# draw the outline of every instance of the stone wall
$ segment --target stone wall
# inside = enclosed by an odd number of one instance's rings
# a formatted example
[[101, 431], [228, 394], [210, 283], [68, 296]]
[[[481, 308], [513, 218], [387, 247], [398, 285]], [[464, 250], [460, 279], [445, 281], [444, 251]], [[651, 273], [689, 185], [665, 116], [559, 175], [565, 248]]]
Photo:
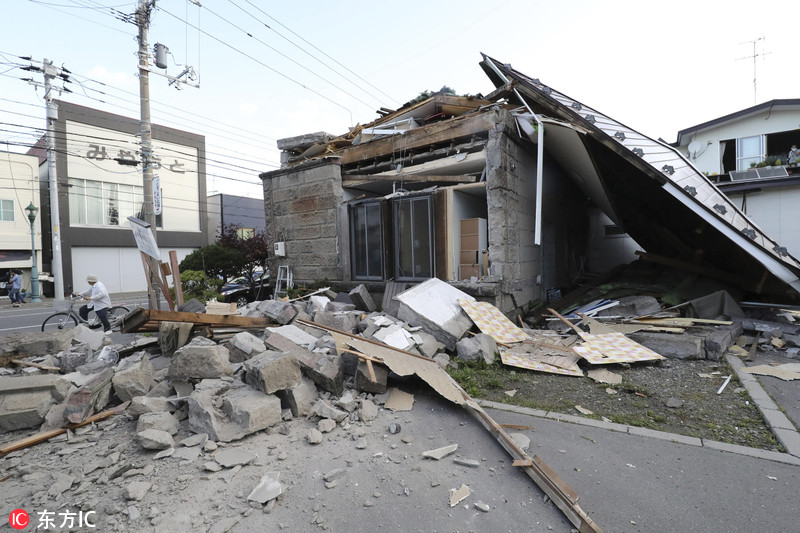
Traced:
[[263, 174], [263, 179], [267, 235], [271, 242], [285, 242], [286, 257], [271, 257], [269, 267], [275, 278], [279, 264], [291, 266], [295, 284], [312, 282], [316, 280], [342, 280], [342, 270], [339, 255], [340, 246], [337, 234], [339, 207], [343, 201], [340, 166], [334, 163], [324, 162]]
[[539, 246], [534, 246], [536, 165], [535, 145], [522, 145], [515, 141], [516, 129], [510, 116], [503, 110], [505, 120], [499, 123], [495, 129], [490, 131], [487, 146], [487, 191], [490, 279], [499, 281], [500, 287], [495, 304], [501, 311], [508, 313], [540, 297], [540, 287], [535, 283], [541, 271]]

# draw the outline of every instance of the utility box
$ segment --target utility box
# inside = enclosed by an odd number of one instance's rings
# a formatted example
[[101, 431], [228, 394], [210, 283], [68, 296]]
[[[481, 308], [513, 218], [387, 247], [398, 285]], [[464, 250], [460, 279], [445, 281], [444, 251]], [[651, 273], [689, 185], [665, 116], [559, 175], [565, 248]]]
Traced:
[[274, 245], [274, 253], [276, 257], [285, 257], [286, 255], [285, 246], [285, 242], [275, 242]]

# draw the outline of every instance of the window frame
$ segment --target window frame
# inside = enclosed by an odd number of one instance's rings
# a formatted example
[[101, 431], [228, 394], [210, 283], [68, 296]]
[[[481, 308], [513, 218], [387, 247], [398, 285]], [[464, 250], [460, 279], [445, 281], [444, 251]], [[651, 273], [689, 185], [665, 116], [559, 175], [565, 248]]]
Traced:
[[[348, 207], [350, 242], [350, 266], [352, 280], [381, 281], [385, 278], [386, 268], [385, 254], [387, 242], [384, 237], [385, 229], [384, 221], [385, 201], [371, 199], [351, 204]], [[357, 272], [359, 250], [356, 233], [356, 210], [364, 210], [368, 214], [368, 209], [378, 207], [377, 215], [379, 228], [379, 254], [380, 260], [379, 271], [376, 275], [370, 271], [370, 256], [369, 239], [364, 239], [368, 249], [363, 250], [364, 256], [363, 260], [367, 270], [366, 272]], [[365, 216], [365, 226], [362, 232], [367, 235], [370, 225], [368, 220]]]
[[[15, 205], [13, 199], [0, 199], [0, 222], [15, 222]], [[4, 208], [4, 202], [8, 202], [9, 206]], [[6, 218], [6, 214], [10, 214], [10, 218]]]
[[[432, 194], [412, 195], [392, 199], [392, 216], [394, 256], [394, 265], [395, 278], [399, 281], [423, 281], [435, 277], [435, 233], [434, 200]], [[400, 263], [403, 250], [400, 232], [400, 224], [398, 218], [398, 212], [403, 204], [412, 204], [416, 202], [426, 202], [427, 209], [428, 230], [427, 234], [428, 256], [428, 266], [427, 271], [421, 275], [414, 273], [407, 275], [402, 274], [403, 270]], [[412, 207], [410, 211], [411, 218], [409, 227], [412, 232], [410, 236], [412, 242], [417, 240], [414, 231], [416, 226], [415, 211]], [[412, 243], [411, 252], [411, 262], [413, 266], [416, 262], [416, 248]]]

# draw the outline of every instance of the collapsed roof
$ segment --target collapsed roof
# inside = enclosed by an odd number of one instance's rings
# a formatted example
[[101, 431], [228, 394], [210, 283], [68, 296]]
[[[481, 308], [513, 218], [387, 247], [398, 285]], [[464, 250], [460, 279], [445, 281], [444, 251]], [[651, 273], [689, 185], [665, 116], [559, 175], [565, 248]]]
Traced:
[[725, 280], [753, 293], [797, 298], [800, 291], [800, 262], [762, 231], [676, 149], [660, 141], [653, 140], [597, 111], [484, 54], [481, 66], [497, 88], [503, 89], [509, 101], [526, 107], [529, 114], [519, 118], [529, 122], [522, 128], [531, 131], [535, 120], [542, 122], [546, 134], [544, 147], [587, 196], [646, 250], [650, 259]]

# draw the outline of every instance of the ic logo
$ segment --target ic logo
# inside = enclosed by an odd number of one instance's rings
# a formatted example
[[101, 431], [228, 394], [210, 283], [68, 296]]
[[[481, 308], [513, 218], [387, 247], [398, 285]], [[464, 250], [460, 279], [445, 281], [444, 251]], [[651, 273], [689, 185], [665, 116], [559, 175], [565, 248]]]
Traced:
[[27, 512], [21, 509], [16, 509], [10, 514], [9, 518], [9, 522], [12, 528], [19, 530], [26, 528], [29, 524], [29, 516]]

